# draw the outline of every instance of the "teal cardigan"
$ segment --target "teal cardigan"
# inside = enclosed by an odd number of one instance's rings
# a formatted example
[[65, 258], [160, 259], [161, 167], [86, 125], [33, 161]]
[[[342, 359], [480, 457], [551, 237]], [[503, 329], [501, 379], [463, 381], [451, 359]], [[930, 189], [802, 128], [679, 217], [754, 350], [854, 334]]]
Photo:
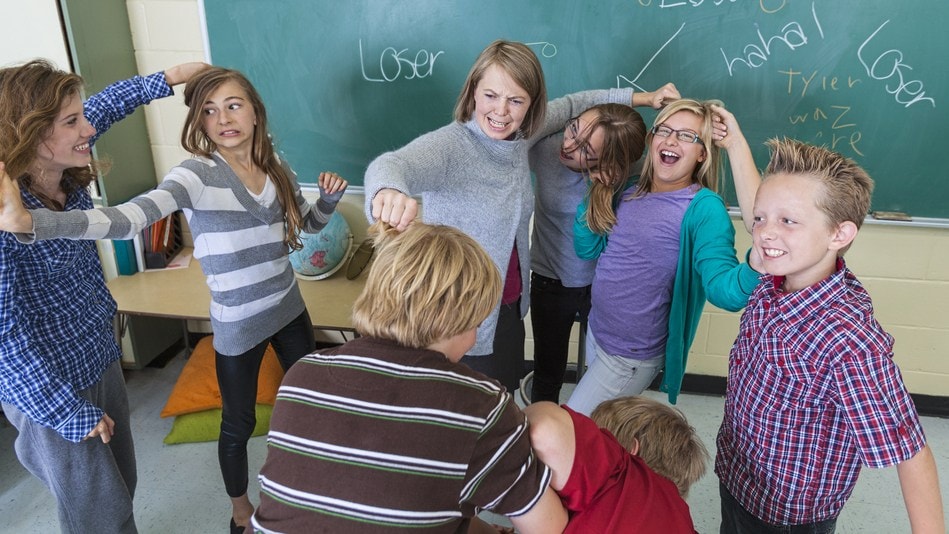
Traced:
[[[693, 341], [706, 299], [717, 307], [730, 311], [741, 311], [759, 281], [759, 274], [744, 263], [739, 263], [734, 245], [735, 231], [723, 199], [713, 191], [703, 188], [698, 191], [684, 213], [680, 236], [680, 248], [668, 322], [668, 336], [666, 344], [664, 372], [660, 390], [667, 393], [670, 403], [675, 404], [682, 385], [689, 350]], [[574, 228], [574, 245], [578, 256], [584, 259], [596, 259], [605, 248], [609, 237], [591, 231], [586, 222], [587, 198], [578, 207]]]

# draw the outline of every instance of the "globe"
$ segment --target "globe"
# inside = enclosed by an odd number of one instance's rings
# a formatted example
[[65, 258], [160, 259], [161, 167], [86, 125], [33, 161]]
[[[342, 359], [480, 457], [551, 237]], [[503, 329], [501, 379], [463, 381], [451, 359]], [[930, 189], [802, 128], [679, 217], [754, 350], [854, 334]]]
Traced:
[[339, 211], [335, 211], [326, 226], [319, 232], [314, 234], [305, 232], [300, 232], [300, 238], [303, 244], [303, 249], [291, 252], [289, 257], [291, 265], [297, 277], [306, 280], [319, 280], [330, 276], [340, 268], [348, 257], [353, 238], [348, 224]]

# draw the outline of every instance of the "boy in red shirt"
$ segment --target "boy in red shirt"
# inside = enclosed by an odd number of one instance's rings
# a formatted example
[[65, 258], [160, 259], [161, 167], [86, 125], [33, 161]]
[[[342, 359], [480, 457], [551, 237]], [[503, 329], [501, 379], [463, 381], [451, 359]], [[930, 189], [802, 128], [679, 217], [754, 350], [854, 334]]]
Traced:
[[569, 514], [569, 523], [564, 533], [580, 532], [695, 533], [688, 506], [684, 499], [691, 485], [704, 474], [709, 454], [680, 410], [646, 397], [630, 396], [604, 401], [588, 417], [550, 402], [537, 402], [524, 409], [530, 423], [531, 442], [536, 454], [552, 471], [550, 486], [556, 490]]

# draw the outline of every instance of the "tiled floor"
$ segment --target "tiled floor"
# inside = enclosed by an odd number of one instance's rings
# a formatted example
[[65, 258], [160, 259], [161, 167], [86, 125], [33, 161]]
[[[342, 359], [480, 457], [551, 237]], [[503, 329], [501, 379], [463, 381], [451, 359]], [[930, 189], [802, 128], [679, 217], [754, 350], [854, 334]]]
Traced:
[[[139, 477], [135, 503], [137, 524], [141, 533], [175, 532], [180, 533], [224, 532], [229, 518], [230, 507], [223, 489], [216, 457], [216, 442], [165, 446], [161, 441], [171, 427], [171, 419], [159, 419], [159, 413], [185, 361], [179, 355], [163, 369], [150, 368], [127, 373]], [[12, 450], [16, 431], [4, 423], [0, 434], [0, 532], [58, 532], [58, 525], [54, 504], [46, 489], [20, 466]], [[854, 494], [838, 522], [838, 533], [910, 533], [895, 469], [881, 470], [864, 469]], [[714, 438], [721, 420], [723, 399], [719, 397], [687, 394], [680, 396], [678, 405], [689, 418], [713, 454]], [[719, 517], [717, 479], [710, 471], [693, 489], [689, 499], [697, 530], [702, 533], [717, 532]], [[940, 467], [942, 499], [949, 497], [949, 419], [923, 417], [923, 423]], [[249, 448], [251, 469], [260, 468], [266, 453], [265, 437], [252, 438]], [[251, 495], [257, 494], [257, 488], [252, 486]], [[655, 391], [647, 394], [662, 398]]]

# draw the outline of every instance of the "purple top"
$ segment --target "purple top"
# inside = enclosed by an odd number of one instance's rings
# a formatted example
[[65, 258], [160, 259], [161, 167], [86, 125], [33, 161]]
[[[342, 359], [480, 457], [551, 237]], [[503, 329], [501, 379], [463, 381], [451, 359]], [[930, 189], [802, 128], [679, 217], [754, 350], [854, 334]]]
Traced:
[[680, 190], [666, 193], [650, 193], [639, 198], [624, 200], [629, 193], [624, 194], [617, 207], [617, 220], [605, 249], [599, 258], [592, 287], [592, 307], [589, 324], [597, 342], [608, 354], [642, 360], [663, 356], [668, 332], [668, 317], [679, 253], [682, 219], [699, 186], [691, 186]]

